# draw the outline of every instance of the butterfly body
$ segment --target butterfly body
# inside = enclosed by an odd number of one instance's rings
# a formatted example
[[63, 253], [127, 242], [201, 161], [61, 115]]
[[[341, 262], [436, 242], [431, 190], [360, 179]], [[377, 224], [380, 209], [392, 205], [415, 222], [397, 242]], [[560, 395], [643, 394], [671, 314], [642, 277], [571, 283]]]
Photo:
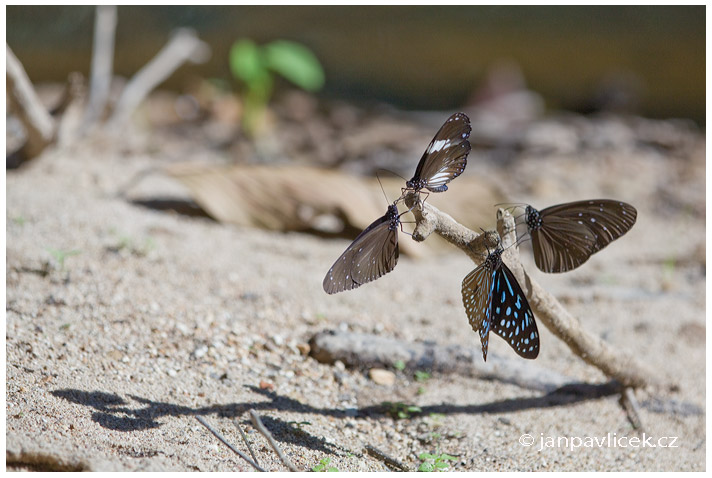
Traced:
[[528, 359], [537, 358], [539, 351], [539, 336], [533, 314], [524, 294], [512, 273], [500, 257], [503, 249], [499, 248], [489, 254], [483, 263], [464, 278], [462, 285], [462, 293], [463, 303], [471, 326], [480, 336], [484, 361], [487, 357], [489, 333], [491, 330], [501, 337], [521, 356]]
[[604, 248], [613, 241], [626, 233], [635, 223], [638, 213], [633, 206], [619, 201], [603, 199], [595, 199], [562, 204], [539, 210], [527, 205], [525, 212], [525, 221], [531, 238], [537, 267], [544, 272], [565, 272], [576, 268], [588, 260], [590, 256]]
[[426, 189], [431, 192], [445, 192], [448, 188], [446, 184], [461, 174], [465, 169], [467, 162], [467, 157], [471, 149], [468, 139], [471, 131], [470, 120], [464, 113], [456, 113], [449, 117], [437, 133], [425, 151], [419, 162], [413, 177], [406, 182], [406, 189], [418, 192], [422, 189]]
[[347, 249], [336, 261], [327, 273], [323, 281], [324, 291], [330, 294], [357, 288], [380, 277], [393, 270], [397, 263], [399, 255], [398, 240], [398, 229], [400, 225], [400, 217], [396, 204], [391, 204], [385, 214], [362, 231]]

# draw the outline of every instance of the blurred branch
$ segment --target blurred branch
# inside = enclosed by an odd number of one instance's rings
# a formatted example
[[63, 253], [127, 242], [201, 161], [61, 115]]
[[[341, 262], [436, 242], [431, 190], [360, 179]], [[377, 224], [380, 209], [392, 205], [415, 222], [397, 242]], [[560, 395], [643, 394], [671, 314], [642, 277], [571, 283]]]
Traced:
[[86, 112], [82, 122], [81, 131], [82, 133], [99, 119], [104, 112], [108, 98], [113, 71], [112, 67], [114, 52], [115, 33], [117, 21], [117, 6], [101, 5], [96, 7], [93, 54], [92, 59], [89, 100]]
[[8, 45], [6, 63], [6, 90], [13, 112], [17, 114], [25, 129], [27, 136], [27, 141], [21, 149], [23, 160], [37, 156], [50, 144], [54, 141], [56, 130], [55, 122], [39, 99], [30, 80], [21, 64]]
[[202, 63], [210, 57], [210, 49], [208, 45], [199, 39], [193, 30], [183, 28], [177, 30], [164, 48], [130, 80], [117, 102], [114, 112], [109, 124], [109, 128], [122, 126], [142, 101], [146, 98], [149, 93], [165, 80], [178, 68], [187, 61], [195, 63]]
[[[527, 298], [537, 320], [568, 345], [572, 352], [610, 377], [618, 381], [625, 387], [638, 388], [654, 385], [661, 385], [653, 373], [642, 366], [630, 355], [622, 351], [612, 349], [603, 340], [588, 333], [582, 328], [579, 321], [568, 313], [560, 303], [527, 274], [520, 262], [517, 246], [509, 247], [516, 243], [516, 232], [514, 218], [507, 211], [500, 209], [497, 214], [497, 226], [505, 251], [503, 255], [508, 266], [527, 295]], [[482, 263], [487, 253], [486, 248], [493, 249], [497, 244], [495, 231], [485, 231], [479, 235], [456, 222], [453, 218], [427, 203], [417, 206], [418, 196], [412, 192], [405, 196], [407, 207], [414, 207], [413, 212], [417, 222], [413, 236], [414, 241], [424, 241], [433, 231], [463, 250], [477, 265]]]

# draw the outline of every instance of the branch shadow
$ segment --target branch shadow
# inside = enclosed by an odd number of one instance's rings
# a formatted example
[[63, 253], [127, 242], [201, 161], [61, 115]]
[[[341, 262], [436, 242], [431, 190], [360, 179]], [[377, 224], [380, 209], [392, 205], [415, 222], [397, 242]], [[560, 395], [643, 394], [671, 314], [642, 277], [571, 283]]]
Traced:
[[[131, 406], [128, 400], [118, 395], [96, 391], [89, 392], [75, 389], [59, 389], [50, 392], [53, 396], [94, 409], [92, 419], [103, 427], [111, 430], [130, 432], [160, 427], [162, 417], [201, 416], [214, 414], [230, 418], [239, 417], [252, 408], [257, 411], [285, 411], [343, 418], [350, 416], [344, 409], [315, 407], [271, 391], [248, 385], [246, 389], [268, 400], [222, 404], [196, 408], [156, 401], [133, 395], [127, 396], [142, 407]], [[601, 384], [572, 384], [538, 397], [513, 398], [477, 405], [457, 405], [445, 404], [421, 407], [424, 413], [459, 414], [496, 414], [569, 405], [617, 394], [621, 389], [617, 382], [612, 381]], [[264, 417], [263, 421], [278, 440], [287, 443], [301, 435], [300, 445], [327, 452], [333, 446], [321, 439], [311, 436], [302, 429], [276, 418]], [[362, 407], [356, 410], [356, 417], [382, 417], [388, 415], [381, 404]]]

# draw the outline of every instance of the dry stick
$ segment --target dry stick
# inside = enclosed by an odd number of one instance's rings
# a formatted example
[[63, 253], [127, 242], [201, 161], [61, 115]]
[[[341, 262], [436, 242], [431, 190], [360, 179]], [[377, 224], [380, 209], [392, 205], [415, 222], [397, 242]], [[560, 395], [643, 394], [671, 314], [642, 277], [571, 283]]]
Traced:
[[99, 5], [96, 9], [94, 32], [94, 42], [92, 58], [89, 99], [86, 113], [82, 122], [81, 133], [85, 132], [87, 128], [91, 127], [103, 114], [108, 99], [113, 70], [112, 66], [114, 55], [115, 32], [117, 21], [117, 7], [110, 5]]
[[179, 67], [185, 62], [201, 63], [207, 61], [211, 52], [209, 46], [198, 38], [193, 30], [182, 28], [177, 30], [165, 47], [130, 80], [117, 102], [114, 112], [109, 124], [110, 127], [117, 127], [124, 124], [136, 108], [147, 96], [153, 89], [169, 77]]
[[196, 416], [196, 419], [204, 426], [217, 438], [221, 441], [227, 446], [235, 453], [249, 463], [252, 467], [261, 472], [265, 472], [266, 470], [262, 468], [254, 462], [248, 457], [243, 453], [237, 449], [231, 444], [216, 430], [212, 427], [200, 416]]
[[295, 472], [299, 471], [283, 453], [271, 434], [266, 428], [262, 422], [258, 414], [253, 410], [249, 410], [249, 412], [253, 426], [264, 435], [267, 439], [270, 445], [275, 451], [278, 455], [281, 461], [288, 467], [290, 471]]
[[640, 408], [632, 388], [626, 388], [621, 395], [619, 402], [625, 411], [630, 422], [634, 429], [643, 432], [645, 428], [641, 417]]
[[[566, 343], [572, 351], [586, 362], [598, 368], [608, 376], [620, 382], [624, 387], [641, 388], [649, 385], [662, 386], [653, 373], [643, 367], [630, 355], [622, 351], [613, 349], [602, 340], [586, 332], [581, 326], [579, 321], [568, 313], [560, 303], [527, 274], [519, 260], [516, 246], [508, 247], [516, 242], [516, 228], [514, 219], [508, 211], [501, 209], [497, 212], [499, 235], [502, 239], [502, 245], [506, 248], [504, 255], [506, 262], [524, 291], [536, 317], [542, 323], [555, 335]], [[413, 209], [417, 224], [412, 237], [417, 241], [424, 241], [430, 233], [435, 232], [462, 250], [478, 265], [486, 258], [487, 249], [492, 250], [497, 244], [497, 233], [489, 231], [479, 235], [458, 223], [451, 217], [425, 202], [422, 207]], [[409, 208], [417, 202], [417, 194], [410, 193], [404, 198]]]
[[240, 434], [248, 449], [254, 461], [259, 464], [259, 462], [254, 453], [250, 443], [242, 429], [240, 425], [236, 419], [233, 419], [233, 423], [236, 427], [240, 433]]
[[23, 151], [26, 158], [31, 158], [38, 155], [50, 144], [55, 140], [56, 126], [55, 122], [39, 99], [30, 80], [20, 62], [7, 45], [6, 68], [6, 91], [13, 108], [23, 125], [27, 134], [27, 142], [23, 147]]
[[364, 450], [370, 455], [380, 460], [390, 467], [405, 472], [409, 472], [413, 471], [410, 468], [399, 461], [391, 457], [382, 451], [370, 445], [365, 445]]

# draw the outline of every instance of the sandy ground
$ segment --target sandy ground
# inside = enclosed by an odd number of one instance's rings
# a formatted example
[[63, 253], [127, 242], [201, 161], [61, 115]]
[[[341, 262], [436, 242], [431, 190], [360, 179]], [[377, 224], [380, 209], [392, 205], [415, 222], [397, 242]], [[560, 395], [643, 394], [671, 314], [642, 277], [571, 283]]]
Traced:
[[[255, 409], [297, 468], [307, 471], [324, 459], [341, 471], [383, 471], [385, 464], [363, 453], [365, 444], [375, 446], [415, 470], [422, 452], [454, 455], [451, 471], [705, 470], [705, 302], [704, 139], [690, 158], [676, 158], [650, 147], [521, 158], [503, 168], [474, 150], [465, 175], [483, 175], [508, 188], [513, 201], [529, 201], [540, 207], [568, 200], [601, 197], [619, 198], [638, 206], [639, 221], [630, 233], [572, 273], [551, 276], [536, 271], [529, 253], [522, 256], [533, 276], [563, 302], [591, 333], [634, 356], [675, 388], [638, 393], [648, 440], [630, 426], [616, 396], [559, 400], [509, 384], [454, 375], [436, 375], [420, 383], [410, 373], [398, 372], [393, 386], [377, 385], [363, 371], [322, 364], [300, 351], [315, 333], [330, 328], [479, 348], [479, 340], [468, 325], [460, 297], [460, 281], [474, 266], [457, 251], [414, 259], [403, 256], [394, 272], [358, 290], [328, 297], [321, 288], [322, 277], [349, 242], [295, 233], [273, 233], [140, 208], [115, 195], [136, 172], [161, 162], [161, 152], [123, 152], [96, 142], [52, 152], [7, 175], [7, 216], [6, 431], [8, 470], [248, 471], [252, 468], [206, 431], [194, 418], [202, 416], [240, 449], [247, 450], [232, 422], [235, 418], [248, 433], [261, 464], [269, 470], [285, 470], [262, 436], [251, 427], [247, 410]], [[572, 354], [565, 345], [540, 327], [542, 348], [535, 365], [590, 383], [605, 383], [605, 376]], [[424, 412], [397, 421], [378, 409], [383, 401], [418, 405]], [[502, 340], [491, 339], [490, 353], [514, 356]], [[66, 252], [62, 267], [48, 249]], [[525, 433], [534, 439], [533, 447], [519, 443]], [[593, 445], [590, 439], [606, 437], [606, 445]], [[628, 445], [631, 437], [641, 437], [639, 446]]]

